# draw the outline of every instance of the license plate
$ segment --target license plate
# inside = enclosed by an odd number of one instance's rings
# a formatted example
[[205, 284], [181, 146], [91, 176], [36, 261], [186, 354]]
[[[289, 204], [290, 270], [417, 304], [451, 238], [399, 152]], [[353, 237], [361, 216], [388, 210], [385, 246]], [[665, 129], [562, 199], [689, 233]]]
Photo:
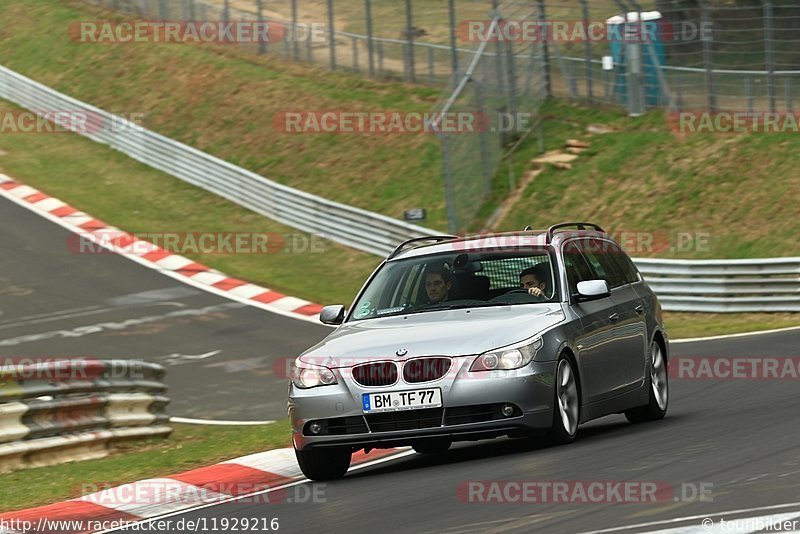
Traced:
[[363, 412], [370, 413], [396, 411], [442, 407], [441, 391], [438, 387], [429, 389], [422, 389], [397, 392], [373, 393], [368, 393], [362, 394]]

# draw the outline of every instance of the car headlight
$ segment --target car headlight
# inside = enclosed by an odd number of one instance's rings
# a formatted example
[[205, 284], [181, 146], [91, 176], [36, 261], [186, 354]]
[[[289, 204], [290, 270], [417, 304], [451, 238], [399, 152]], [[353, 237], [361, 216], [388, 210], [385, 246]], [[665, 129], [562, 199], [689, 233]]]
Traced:
[[501, 349], [494, 350], [480, 355], [476, 358], [470, 368], [471, 372], [479, 371], [510, 370], [521, 368], [529, 364], [543, 344], [542, 338], [538, 337], [530, 343], [520, 346], [513, 346]]
[[326, 367], [307, 364], [300, 362], [295, 362], [292, 369], [292, 383], [297, 387], [303, 389], [308, 389], [321, 386], [337, 384], [336, 376], [332, 370]]

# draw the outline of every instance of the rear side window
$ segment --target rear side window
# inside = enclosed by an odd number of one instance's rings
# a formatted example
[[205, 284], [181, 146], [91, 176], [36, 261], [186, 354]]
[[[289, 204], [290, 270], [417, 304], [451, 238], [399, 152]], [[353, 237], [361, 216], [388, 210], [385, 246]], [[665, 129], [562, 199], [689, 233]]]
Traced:
[[590, 280], [594, 278], [592, 271], [586, 260], [580, 250], [580, 247], [576, 241], [569, 241], [563, 248], [563, 254], [570, 294], [577, 294], [577, 284], [582, 281]]
[[611, 248], [614, 244], [610, 242], [594, 239], [580, 240], [582, 252], [591, 266], [597, 278], [602, 279], [606, 281], [610, 289], [622, 286], [626, 283], [625, 276], [613, 256]]
[[616, 263], [622, 273], [626, 283], [637, 283], [640, 279], [639, 274], [637, 269], [627, 254], [616, 245], [612, 243], [609, 243], [608, 254]]

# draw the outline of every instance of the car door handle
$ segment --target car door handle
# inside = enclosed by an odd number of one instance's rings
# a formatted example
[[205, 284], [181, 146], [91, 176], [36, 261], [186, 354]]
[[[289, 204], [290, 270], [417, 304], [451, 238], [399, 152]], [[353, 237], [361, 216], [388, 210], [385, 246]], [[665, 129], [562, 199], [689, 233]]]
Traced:
[[640, 303], [634, 309], [637, 314], [639, 314], [643, 313], [645, 308], [644, 305]]
[[609, 320], [613, 321], [617, 321], [619, 318], [619, 314], [617, 313], [613, 313], [609, 315]]

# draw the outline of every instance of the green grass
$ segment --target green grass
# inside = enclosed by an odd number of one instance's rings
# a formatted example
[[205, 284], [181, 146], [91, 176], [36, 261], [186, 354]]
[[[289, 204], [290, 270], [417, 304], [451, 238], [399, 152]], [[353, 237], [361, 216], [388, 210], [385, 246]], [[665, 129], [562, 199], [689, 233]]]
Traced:
[[800, 326], [800, 313], [741, 313], [721, 314], [664, 312], [665, 326], [672, 340], [714, 336], [744, 332], [759, 331]]
[[[664, 112], [654, 112], [634, 119], [615, 109], [589, 108], [560, 101], [550, 101], [543, 109], [546, 150], [561, 149], [567, 139], [579, 139], [591, 142], [591, 148], [575, 161], [571, 170], [559, 170], [549, 166], [523, 191], [501, 224], [501, 228], [546, 227], [554, 221], [586, 219], [599, 222], [608, 231], [619, 236], [640, 233], [653, 236], [655, 245], [648, 247], [642, 240], [627, 249], [634, 256], [689, 258], [740, 258], [794, 256], [800, 255], [795, 222], [799, 213], [796, 201], [800, 196], [800, 137], [796, 134], [694, 134], [680, 136], [669, 129]], [[537, 166], [529, 161], [539, 154], [532, 137], [513, 155], [512, 164], [516, 177]], [[508, 193], [507, 179], [496, 179], [495, 202], [505, 198]], [[615, 133], [587, 134], [587, 126], [598, 123], [614, 128]], [[695, 246], [682, 245], [688, 242], [688, 235], [695, 239]]]
[[168, 439], [156, 438], [115, 445], [110, 455], [105, 458], [16, 471], [3, 475], [3, 483], [0, 487], [1, 512], [33, 507], [73, 498], [99, 490], [139, 480], [175, 474], [245, 455], [272, 449], [291, 446], [289, 421], [282, 421], [264, 426], [227, 427], [172, 424], [174, 431]]

